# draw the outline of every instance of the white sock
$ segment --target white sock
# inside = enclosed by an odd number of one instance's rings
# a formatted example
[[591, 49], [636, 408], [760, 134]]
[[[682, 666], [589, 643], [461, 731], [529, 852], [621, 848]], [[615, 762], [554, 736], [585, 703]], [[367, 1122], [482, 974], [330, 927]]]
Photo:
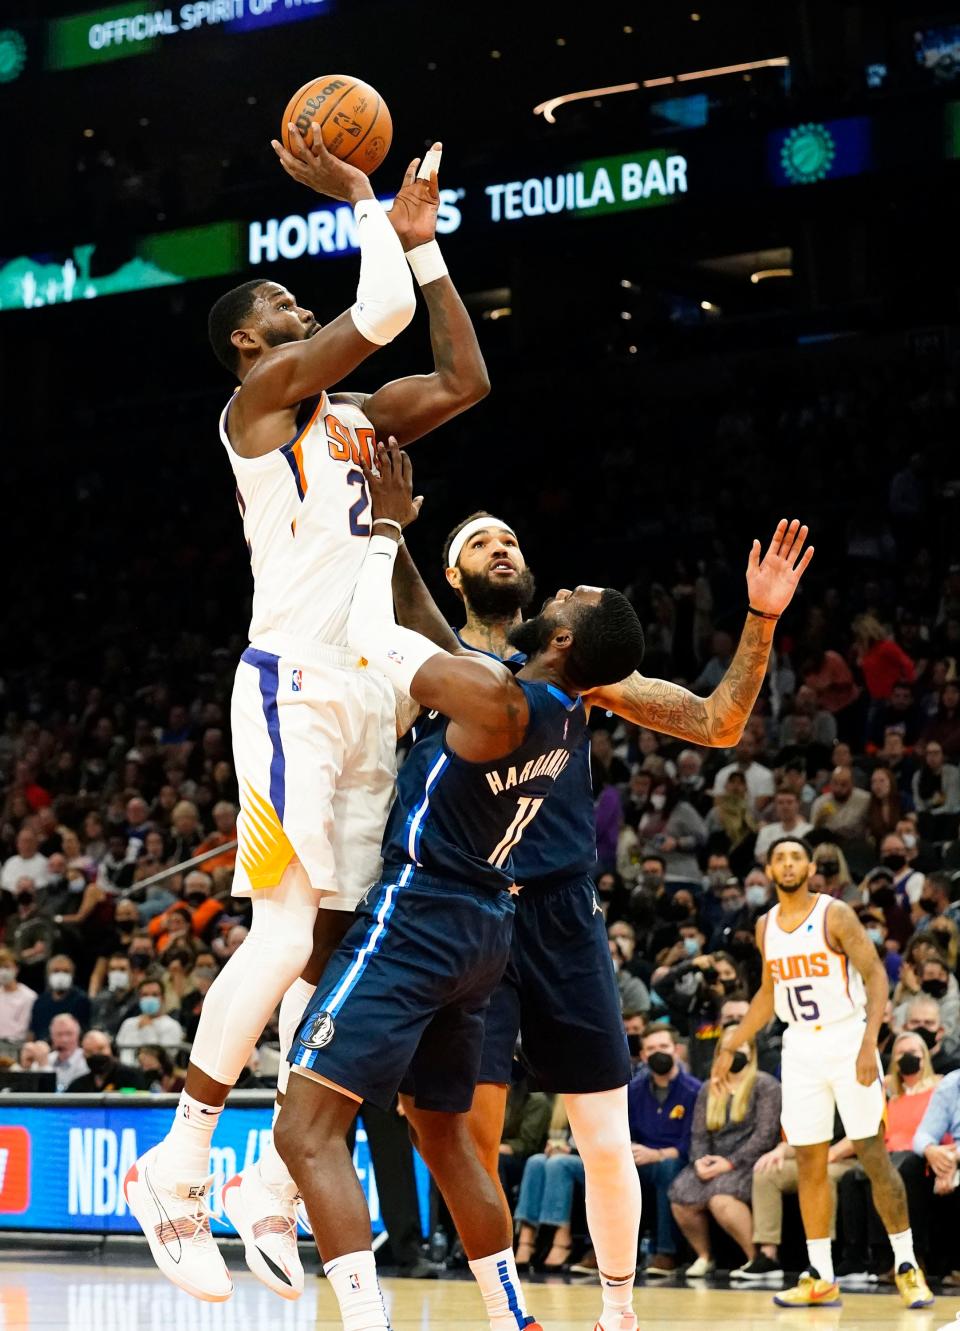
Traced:
[[821, 1279], [829, 1283], [835, 1280], [834, 1274], [831, 1239], [827, 1238], [807, 1240], [807, 1247], [809, 1262]]
[[166, 1137], [159, 1145], [157, 1161], [160, 1172], [173, 1182], [204, 1179], [210, 1174], [210, 1148], [212, 1136], [222, 1111], [223, 1106], [210, 1106], [196, 1100], [185, 1091], [181, 1092], [173, 1123]]
[[374, 1255], [371, 1249], [344, 1255], [324, 1264], [324, 1271], [334, 1290], [340, 1307], [343, 1331], [390, 1331], [390, 1326], [377, 1274]]
[[490, 1331], [515, 1331], [526, 1323], [527, 1316], [523, 1292], [520, 1282], [512, 1249], [508, 1248], [502, 1252], [469, 1262], [469, 1266], [480, 1288], [488, 1314]]
[[895, 1271], [899, 1271], [900, 1266], [905, 1263], [918, 1269], [918, 1264], [915, 1256], [913, 1244], [912, 1229], [908, 1228], [902, 1232], [887, 1235], [893, 1251]]
[[635, 1279], [633, 1274], [622, 1280], [612, 1280], [601, 1274], [601, 1285], [603, 1301], [603, 1309], [598, 1325], [599, 1331], [621, 1331], [623, 1316], [633, 1314], [633, 1294]]

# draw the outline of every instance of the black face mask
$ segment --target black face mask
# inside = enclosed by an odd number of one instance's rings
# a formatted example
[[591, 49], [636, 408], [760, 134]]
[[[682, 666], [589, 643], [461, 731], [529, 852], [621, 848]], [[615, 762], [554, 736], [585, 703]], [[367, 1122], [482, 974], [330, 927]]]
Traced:
[[703, 969], [701, 973], [705, 984], [708, 986], [714, 985], [718, 979], [718, 972], [714, 967], [710, 966]]
[[639, 1058], [641, 1051], [642, 1036], [631, 1033], [626, 1036], [628, 1048], [631, 1058]]
[[135, 969], [146, 969], [150, 960], [149, 954], [141, 952], [133, 952], [129, 954], [129, 959], [131, 967]]
[[896, 901], [896, 896], [892, 887], [886, 886], [881, 888], [871, 891], [871, 901], [880, 907], [884, 909], [892, 907]]
[[838, 874], [840, 866], [838, 860], [830, 859], [822, 859], [818, 866], [822, 874], [826, 877], [831, 877]]
[[737, 979], [723, 979], [721, 983], [724, 994], [730, 994], [738, 988], [738, 983]]
[[882, 858], [881, 863], [886, 867], [896, 872], [903, 868], [906, 864], [906, 857], [901, 854], [889, 854]]
[[16, 897], [18, 906], [26, 908], [34, 905], [36, 899], [34, 895], [30, 893], [18, 893]]
[[664, 881], [663, 875], [659, 873], [646, 872], [642, 874], [641, 884], [644, 889], [650, 892], [657, 893], [662, 886]]
[[918, 1035], [930, 1051], [938, 1041], [938, 1033], [922, 1027], [910, 1033]]
[[746, 1054], [741, 1051], [737, 1051], [733, 1055], [730, 1068], [730, 1072], [735, 1075], [739, 1073], [746, 1067], [749, 1060]]
[[919, 1072], [922, 1066], [922, 1060], [917, 1054], [909, 1053], [905, 1053], [898, 1059], [898, 1067], [901, 1077], [913, 1075]]
[[207, 899], [206, 894], [202, 892], [193, 892], [186, 894], [184, 899], [188, 905], [195, 908], [204, 903]]
[[650, 1069], [655, 1075], [664, 1076], [670, 1073], [674, 1066], [674, 1057], [666, 1052], [658, 1051], [649, 1056], [648, 1060], [648, 1065]]
[[943, 980], [935, 979], [931, 979], [922, 981], [921, 988], [925, 993], [940, 1001], [946, 994], [948, 989], [948, 982]]
[[932, 899], [921, 897], [918, 903], [922, 911], [932, 916], [937, 914], [937, 903]]
[[878, 1032], [878, 1041], [881, 1043], [887, 1040], [892, 1032], [889, 1023], [883, 1022], [880, 1026]]
[[90, 1072], [99, 1077], [104, 1075], [113, 1065], [114, 1060], [107, 1054], [100, 1053], [87, 1056], [86, 1060]]

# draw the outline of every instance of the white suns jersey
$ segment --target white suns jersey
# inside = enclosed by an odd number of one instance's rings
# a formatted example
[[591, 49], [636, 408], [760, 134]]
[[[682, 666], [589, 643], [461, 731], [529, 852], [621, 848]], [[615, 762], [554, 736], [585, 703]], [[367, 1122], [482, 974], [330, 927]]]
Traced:
[[352, 597], [370, 535], [369, 496], [360, 462], [371, 460], [376, 432], [360, 408], [341, 396], [323, 394], [302, 404], [298, 433], [281, 447], [259, 458], [244, 459], [235, 452], [225, 430], [230, 403], [220, 417], [220, 436], [231, 462], [254, 579], [253, 609], [249, 635], [252, 643], [278, 632], [306, 642], [345, 648], [347, 623]]
[[865, 1015], [866, 993], [862, 978], [845, 955], [831, 948], [827, 934], [827, 912], [833, 898], [819, 893], [806, 919], [790, 932], [781, 928], [779, 903], [768, 912], [763, 937], [764, 965], [773, 982], [776, 1015], [787, 1024], [816, 1028], [848, 1018], [854, 1014]]

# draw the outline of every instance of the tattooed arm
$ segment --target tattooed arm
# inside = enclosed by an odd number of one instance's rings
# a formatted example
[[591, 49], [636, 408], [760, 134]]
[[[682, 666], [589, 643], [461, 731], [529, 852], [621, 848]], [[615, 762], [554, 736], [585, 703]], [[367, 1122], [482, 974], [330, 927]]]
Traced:
[[[777, 620], [748, 615], [736, 654], [720, 684], [708, 698], [701, 698], [668, 681], [648, 679], [637, 673], [616, 684], [600, 688], [584, 696], [584, 702], [607, 709], [633, 723], [701, 746], [730, 747], [738, 742], [755, 703], [765, 676]], [[779, 616], [789, 603], [801, 577], [813, 556], [813, 546], [802, 553], [809, 529], [795, 520], [788, 525], [785, 519], [778, 526], [765, 557], [761, 562], [759, 541], [754, 542], [747, 568], [749, 605], [765, 614]]]

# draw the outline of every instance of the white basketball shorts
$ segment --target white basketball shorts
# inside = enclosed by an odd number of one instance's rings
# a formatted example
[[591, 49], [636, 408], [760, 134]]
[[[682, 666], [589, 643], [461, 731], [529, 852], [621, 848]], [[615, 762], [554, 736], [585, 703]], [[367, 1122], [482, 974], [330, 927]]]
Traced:
[[237, 670], [231, 708], [234, 755], [241, 807], [238, 823], [238, 848], [233, 894], [242, 897], [276, 886], [294, 857], [303, 865], [312, 887], [322, 893], [321, 907], [351, 911], [380, 874], [382, 834], [395, 791], [396, 709], [394, 690], [384, 676], [363, 666], [350, 651], [270, 636], [245, 650]]
[[886, 1104], [882, 1069], [878, 1054], [876, 1080], [867, 1087], [857, 1081], [856, 1064], [865, 1029], [865, 1018], [853, 1013], [849, 1018], [819, 1027], [789, 1025], [784, 1035], [782, 1051], [782, 1105], [781, 1122], [787, 1141], [795, 1147], [833, 1141], [835, 1112], [839, 1112], [847, 1136], [856, 1141], [874, 1137], [884, 1120]]

